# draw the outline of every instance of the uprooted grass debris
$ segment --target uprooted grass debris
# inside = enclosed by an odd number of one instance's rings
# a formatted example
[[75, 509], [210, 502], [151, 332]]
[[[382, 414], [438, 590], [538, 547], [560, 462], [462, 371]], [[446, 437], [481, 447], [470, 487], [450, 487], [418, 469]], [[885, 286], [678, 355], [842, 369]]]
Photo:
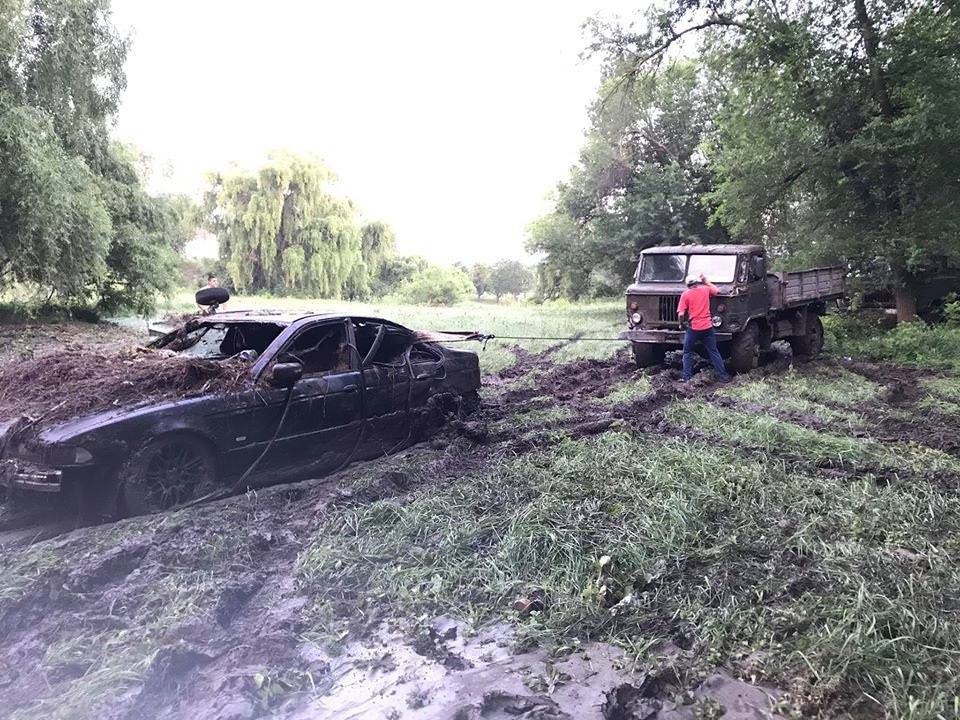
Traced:
[[174, 355], [168, 352], [140, 348], [110, 353], [62, 350], [0, 368], [0, 417], [9, 418], [23, 416], [47, 422], [72, 418], [87, 413], [165, 400], [191, 397], [207, 393], [225, 393], [240, 390], [247, 381], [248, 363], [240, 360], [214, 360]]

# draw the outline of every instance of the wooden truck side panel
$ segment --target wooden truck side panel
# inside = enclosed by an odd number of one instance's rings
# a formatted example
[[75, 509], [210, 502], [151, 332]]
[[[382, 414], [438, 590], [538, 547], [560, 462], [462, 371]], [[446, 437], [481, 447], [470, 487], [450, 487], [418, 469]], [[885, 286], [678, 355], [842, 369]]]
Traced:
[[767, 282], [770, 300], [770, 310], [777, 310], [790, 308], [816, 301], [824, 301], [843, 297], [845, 293], [845, 278], [846, 272], [843, 267], [827, 267], [801, 271], [773, 273], [769, 276]]

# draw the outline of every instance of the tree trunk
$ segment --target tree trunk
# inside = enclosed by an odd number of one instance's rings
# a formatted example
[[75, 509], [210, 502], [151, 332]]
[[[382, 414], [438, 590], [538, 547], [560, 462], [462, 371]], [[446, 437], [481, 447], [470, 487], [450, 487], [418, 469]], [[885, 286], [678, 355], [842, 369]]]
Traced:
[[905, 283], [899, 283], [896, 287], [895, 291], [896, 309], [897, 319], [898, 323], [911, 321], [917, 319], [917, 300], [915, 292]]
[[894, 118], [895, 112], [888, 91], [886, 77], [883, 71], [879, 54], [879, 42], [874, 28], [868, 14], [865, 0], [855, 0], [854, 4], [859, 32], [864, 43], [865, 54], [868, 62], [874, 98], [878, 105], [884, 118], [889, 120]]

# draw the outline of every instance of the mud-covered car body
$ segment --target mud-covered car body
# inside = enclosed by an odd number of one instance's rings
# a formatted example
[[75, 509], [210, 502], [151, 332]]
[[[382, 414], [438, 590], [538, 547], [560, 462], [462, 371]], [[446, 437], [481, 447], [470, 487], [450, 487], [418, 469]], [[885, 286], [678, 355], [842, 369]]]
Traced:
[[[158, 438], [188, 436], [205, 444], [215, 461], [217, 482], [227, 487], [258, 461], [247, 485], [263, 484], [290, 477], [324, 473], [353, 459], [385, 454], [414, 438], [418, 415], [437, 397], [473, 400], [480, 383], [477, 354], [444, 347], [431, 337], [382, 319], [336, 315], [287, 316], [268, 313], [223, 313], [194, 319], [151, 343], [150, 348], [203, 355], [203, 345], [216, 358], [244, 358], [249, 362], [248, 379], [235, 392], [211, 394], [101, 412], [24, 433], [15, 419], [0, 423], [3, 485], [16, 491], [83, 494], [86, 486], [97, 484], [111, 488], [119, 468], [139, 448]], [[282, 367], [287, 371], [285, 384], [273, 382], [270, 375]], [[291, 378], [289, 370], [301, 367]]]
[[657, 246], [642, 251], [633, 282], [626, 290], [626, 312], [628, 329], [619, 338], [632, 341], [638, 364], [647, 365], [661, 361], [665, 349], [683, 347], [684, 332], [677, 314], [678, 303], [688, 276], [706, 276], [719, 290], [711, 300], [711, 314], [717, 339], [737, 370], [749, 369], [759, 350], [767, 349], [774, 340], [784, 339], [810, 350], [822, 345], [822, 330], [818, 317], [826, 312], [827, 301], [841, 298], [845, 292], [845, 269], [841, 267], [819, 268], [795, 272], [769, 272], [765, 250], [761, 245], [706, 245]]

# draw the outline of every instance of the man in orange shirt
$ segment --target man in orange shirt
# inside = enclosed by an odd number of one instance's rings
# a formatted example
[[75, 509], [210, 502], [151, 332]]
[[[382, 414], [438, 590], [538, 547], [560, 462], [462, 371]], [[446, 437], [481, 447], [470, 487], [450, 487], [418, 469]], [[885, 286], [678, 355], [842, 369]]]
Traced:
[[710, 306], [710, 298], [718, 293], [718, 289], [701, 274], [698, 278], [692, 275], [687, 278], [686, 283], [688, 288], [680, 297], [677, 311], [681, 324], [686, 319], [689, 323], [685, 333], [683, 351], [683, 382], [691, 379], [693, 372], [693, 354], [697, 343], [701, 341], [707, 350], [717, 376], [724, 382], [730, 379], [717, 347], [716, 336], [713, 327]]

